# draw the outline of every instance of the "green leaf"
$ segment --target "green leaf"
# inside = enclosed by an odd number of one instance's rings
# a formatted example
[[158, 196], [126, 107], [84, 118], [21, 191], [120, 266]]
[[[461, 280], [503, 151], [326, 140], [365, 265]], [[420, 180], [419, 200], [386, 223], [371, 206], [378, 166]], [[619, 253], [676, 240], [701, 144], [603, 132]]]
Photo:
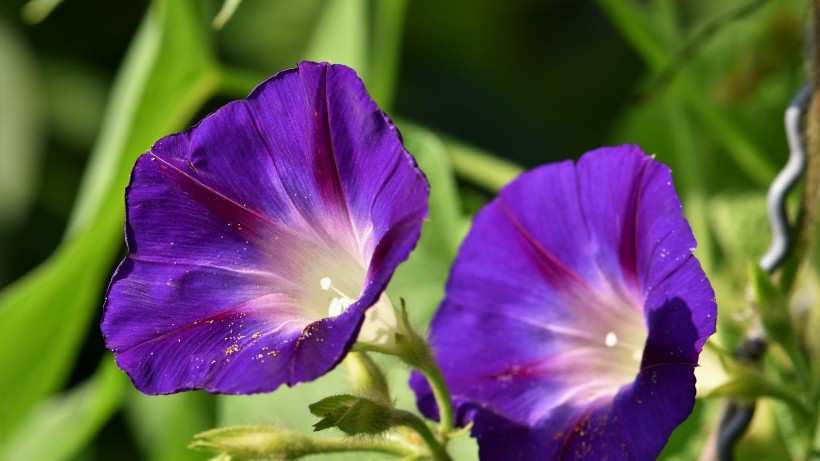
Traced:
[[20, 34], [5, 21], [0, 19], [0, 61], [4, 62], [0, 69], [0, 149], [0, 232], [20, 223], [26, 214], [36, 191], [36, 179], [42, 152], [44, 123], [42, 109], [43, 102], [37, 84], [40, 78], [32, 55]]
[[389, 1], [376, 1], [373, 6], [374, 14], [373, 35], [370, 65], [368, 78], [365, 82], [369, 92], [382, 109], [388, 112], [392, 109], [392, 103], [398, 76], [398, 71], [405, 12], [408, 4], [408, 0], [393, 0]]
[[710, 197], [707, 203], [707, 216], [720, 249], [727, 257], [727, 261], [739, 267], [733, 267], [741, 278], [745, 274], [745, 263], [759, 259], [765, 252], [771, 240], [771, 231], [768, 224], [768, 218], [766, 208], [766, 198], [762, 191], [760, 193], [734, 194], [718, 194]]
[[428, 220], [423, 223], [421, 236], [417, 246], [408, 259], [398, 267], [387, 290], [393, 299], [402, 298], [406, 301], [410, 317], [414, 323], [426, 325], [442, 298], [449, 269], [461, 241], [466, 233], [468, 220], [461, 212], [461, 205], [457, 191], [455, 178], [447, 148], [437, 135], [421, 127], [402, 121], [400, 127], [406, 148], [415, 158], [420, 168], [425, 174], [431, 186]]
[[142, 459], [150, 461], [200, 461], [202, 457], [186, 448], [193, 435], [214, 426], [215, 422], [215, 397], [202, 391], [188, 392], [162, 396], [147, 396], [133, 390], [128, 397], [126, 408], [127, 419], [143, 454]]
[[128, 378], [118, 369], [111, 355], [106, 355], [94, 376], [84, 383], [65, 393], [54, 396], [38, 404], [17, 427], [8, 440], [0, 449], [0, 460], [23, 460], [56, 461], [73, 459], [84, 445], [88, 443], [118, 408], [130, 385]]
[[[671, 88], [680, 103], [685, 104], [701, 122], [701, 127], [710, 132], [722, 144], [726, 154], [734, 161], [735, 167], [742, 171], [758, 185], [765, 186], [773, 179], [776, 169], [773, 163], [733, 118], [729, 117], [716, 106], [712, 92], [695, 84], [694, 80], [687, 69], [679, 69], [675, 76], [675, 81]], [[649, 68], [656, 74], [664, 70], [678, 50], [673, 48], [667, 41], [660, 39], [663, 35], [661, 28], [663, 21], [656, 21], [654, 16], [642, 8], [633, 0], [597, 0], [598, 4], [620, 32], [644, 60]]]
[[216, 29], [220, 29], [230, 20], [241, 3], [242, 0], [224, 0], [221, 8], [218, 14], [214, 18], [212, 22], [212, 26]]
[[311, 39], [304, 53], [304, 58], [313, 61], [327, 61], [346, 65], [355, 69], [362, 79], [367, 83], [369, 58], [367, 45], [369, 29], [368, 25], [367, 2], [363, 0], [327, 0], [324, 8], [316, 25]]
[[514, 179], [524, 171], [520, 166], [510, 163], [498, 157], [452, 138], [442, 137], [452, 162], [454, 170], [458, 176], [485, 188], [491, 192], [497, 192], [504, 186]]
[[789, 313], [789, 307], [784, 295], [776, 288], [770, 279], [768, 274], [756, 265], [751, 265], [749, 270], [756, 303], [764, 327], [770, 337], [781, 344], [793, 344], [795, 340], [794, 330]]
[[790, 307], [785, 295], [773, 284], [768, 274], [756, 265], [751, 265], [750, 270], [750, 276], [755, 298], [755, 302], [763, 325], [770, 339], [783, 348], [792, 362], [799, 378], [803, 381], [803, 385], [808, 386], [811, 380], [811, 373], [802, 350], [798, 342], [791, 316]]
[[710, 392], [707, 398], [730, 397], [734, 398], [752, 400], [764, 397], [770, 397], [780, 400], [790, 406], [796, 416], [801, 417], [808, 422], [811, 412], [806, 406], [800, 394], [794, 389], [771, 380], [760, 371], [727, 356], [722, 356], [721, 361], [730, 377], [728, 381]]
[[336, 395], [336, 396], [327, 397], [308, 406], [311, 414], [324, 418], [313, 426], [315, 431], [319, 431], [334, 427], [339, 429], [348, 435], [379, 434], [386, 431], [395, 425], [392, 413], [394, 409], [388, 404], [365, 398], [351, 395]]
[[349, 407], [356, 403], [359, 399], [359, 397], [347, 394], [341, 394], [327, 397], [309, 405], [309, 411], [315, 416], [324, 417], [328, 414], [341, 407]]
[[102, 130], [93, 154], [65, 240], [51, 258], [33, 272], [0, 293], [0, 370], [25, 370], [25, 373], [0, 373], [0, 439], [38, 401], [61, 386], [73, 364], [83, 336], [92, 320], [97, 317], [113, 256], [122, 245], [123, 211], [123, 192], [135, 158], [160, 137], [180, 128], [215, 90], [218, 82], [212, 66], [204, 32], [207, 20], [196, 7], [200, 2], [175, 0], [156, 3], [149, 12], [130, 48], [123, 68], [116, 80]]
[[21, 12], [23, 19], [32, 24], [38, 23], [44, 20], [63, 0], [31, 0], [25, 4]]

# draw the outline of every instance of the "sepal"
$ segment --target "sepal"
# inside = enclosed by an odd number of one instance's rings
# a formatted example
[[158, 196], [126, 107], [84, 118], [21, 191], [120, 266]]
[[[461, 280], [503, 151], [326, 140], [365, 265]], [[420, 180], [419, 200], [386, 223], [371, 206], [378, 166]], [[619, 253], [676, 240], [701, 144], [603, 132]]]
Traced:
[[339, 429], [348, 435], [377, 434], [384, 432], [396, 425], [393, 416], [393, 410], [392, 405], [362, 397], [344, 394], [325, 398], [310, 405], [309, 409], [312, 414], [324, 418], [313, 426], [315, 431], [319, 431], [334, 427]]

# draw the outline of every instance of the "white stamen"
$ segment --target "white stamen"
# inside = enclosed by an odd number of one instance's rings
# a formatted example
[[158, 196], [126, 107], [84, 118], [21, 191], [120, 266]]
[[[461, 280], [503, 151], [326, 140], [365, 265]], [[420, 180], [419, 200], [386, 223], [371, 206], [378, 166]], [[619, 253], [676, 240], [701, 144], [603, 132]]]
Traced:
[[349, 305], [352, 304], [349, 299], [345, 298], [334, 297], [331, 302], [328, 309], [328, 315], [331, 317], [335, 317], [342, 314]]
[[355, 300], [349, 297], [336, 288], [332, 286], [332, 280], [328, 277], [324, 277], [320, 279], [320, 286], [323, 291], [332, 290], [340, 295], [337, 297], [333, 297], [328, 308], [328, 317], [335, 317], [342, 314], [347, 308], [355, 302]]
[[320, 281], [320, 285], [322, 289], [326, 291], [329, 290], [332, 284], [331, 279], [328, 277], [323, 277]]
[[605, 338], [605, 345], [610, 348], [614, 347], [618, 343], [618, 339], [615, 333], [613, 332], [608, 332]]

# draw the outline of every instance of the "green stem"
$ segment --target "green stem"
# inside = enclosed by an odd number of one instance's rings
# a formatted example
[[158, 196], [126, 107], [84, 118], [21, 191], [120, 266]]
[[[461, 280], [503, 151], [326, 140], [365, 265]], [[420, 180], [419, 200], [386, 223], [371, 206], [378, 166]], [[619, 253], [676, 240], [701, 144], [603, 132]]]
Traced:
[[353, 352], [375, 352], [396, 357], [406, 364], [422, 373], [430, 385], [439, 410], [440, 422], [438, 431], [446, 437], [454, 430], [454, 413], [450, 396], [444, 377], [434, 358], [427, 344], [417, 333], [413, 332], [414, 337], [404, 349], [399, 351], [370, 344], [358, 342], [353, 347]]
[[436, 363], [432, 358], [432, 353], [431, 358], [427, 365], [418, 366], [417, 368], [426, 378], [431, 388], [439, 410], [440, 421], [439, 426], [439, 432], [446, 437], [453, 429], [454, 421], [454, 415], [451, 398], [445, 382], [444, 376]]
[[313, 439], [312, 446], [313, 450], [311, 454], [348, 452], [355, 451], [367, 451], [376, 452], [401, 456], [419, 456], [417, 452], [399, 444], [374, 439], [354, 438], [350, 438], [342, 440], [334, 439], [318, 439]]
[[435, 461], [452, 461], [452, 459], [446, 451], [443, 443], [436, 438], [434, 434], [424, 421], [412, 413], [401, 410], [394, 410], [397, 422], [401, 425], [406, 426], [416, 432], [423, 440], [430, 450]]

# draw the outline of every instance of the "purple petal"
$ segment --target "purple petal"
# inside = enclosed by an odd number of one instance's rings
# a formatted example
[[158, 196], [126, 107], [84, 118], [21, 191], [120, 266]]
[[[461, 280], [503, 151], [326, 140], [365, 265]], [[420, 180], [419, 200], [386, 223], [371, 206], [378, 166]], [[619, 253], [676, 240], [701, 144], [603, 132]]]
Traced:
[[[378, 301], [396, 267], [415, 246], [427, 208], [428, 184], [403, 146], [397, 130], [369, 97], [353, 71], [343, 66], [302, 62], [299, 68], [281, 72], [256, 88], [246, 100], [229, 103], [186, 132], [164, 138], [137, 161], [126, 196], [127, 212], [126, 239], [130, 252], [116, 272], [109, 288], [102, 326], [108, 347], [139, 390], [153, 394], [200, 388], [213, 392], [247, 393], [271, 391], [279, 386], [313, 379], [335, 367], [355, 341], [366, 309]], [[335, 298], [346, 299], [345, 312], [334, 316], [328, 312]], [[323, 290], [325, 278], [332, 288]]]
[[[692, 252], [696, 244], [672, 185], [668, 168], [648, 157], [633, 145], [595, 150], [583, 156], [575, 166], [570, 161], [541, 167], [520, 176], [476, 216], [472, 229], [462, 245], [448, 281], [445, 298], [431, 325], [431, 341], [457, 405], [483, 409], [475, 421], [479, 430], [483, 414], [491, 413], [517, 427], [513, 432], [525, 440], [567, 425], [578, 427], [587, 419], [604, 418], [604, 411], [621, 415], [620, 424], [629, 430], [640, 412], [632, 408], [639, 403], [624, 396], [639, 395], [644, 401], [659, 401], [668, 417], [642, 442], [650, 451], [661, 448], [672, 429], [690, 413], [694, 399], [694, 367], [704, 342], [715, 330], [716, 309], [713, 291]], [[522, 455], [550, 459], [550, 453], [580, 453], [586, 449], [603, 449], [584, 438], [575, 449], [570, 437], [559, 451], [545, 451], [524, 445]], [[425, 415], [438, 416], [427, 388], [417, 376], [411, 381]], [[646, 376], [650, 371], [657, 381], [672, 372], [682, 376], [678, 384], [652, 387], [652, 397], [644, 395]], [[625, 437], [627, 453], [641, 451], [631, 445], [638, 439]], [[496, 439], [494, 431], [480, 431], [484, 441]], [[618, 450], [606, 453], [617, 458]]]
[[[514, 423], [488, 411], [481, 411], [476, 414], [472, 431], [478, 442], [480, 459], [484, 461], [501, 461], [512, 459], [524, 461], [549, 459], [562, 460], [592, 459], [623, 460], [649, 460], [657, 457], [673, 429], [687, 418], [694, 405], [694, 376], [690, 365], [665, 365], [640, 373], [634, 384], [623, 389], [614, 400], [594, 402], [584, 407], [562, 406], [555, 408], [550, 415], [531, 427]], [[687, 404], [681, 404], [680, 398]]]

